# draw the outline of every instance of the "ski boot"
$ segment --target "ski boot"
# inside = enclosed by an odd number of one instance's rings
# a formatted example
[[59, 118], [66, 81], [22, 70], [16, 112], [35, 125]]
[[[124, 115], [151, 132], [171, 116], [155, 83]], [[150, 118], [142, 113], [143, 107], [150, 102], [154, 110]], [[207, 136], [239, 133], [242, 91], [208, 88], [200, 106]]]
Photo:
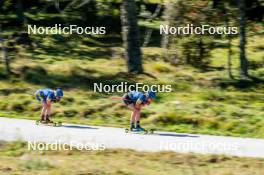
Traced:
[[137, 125], [133, 131], [134, 131], [142, 132], [147, 131], [139, 125]]

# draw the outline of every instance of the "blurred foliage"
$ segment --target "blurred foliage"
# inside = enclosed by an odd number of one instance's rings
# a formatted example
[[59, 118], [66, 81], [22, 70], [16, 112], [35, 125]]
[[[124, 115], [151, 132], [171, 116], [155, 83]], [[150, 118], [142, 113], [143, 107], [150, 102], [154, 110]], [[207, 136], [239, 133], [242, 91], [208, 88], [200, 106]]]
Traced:
[[[231, 61], [235, 79], [228, 79], [227, 74], [227, 38], [223, 36], [172, 36], [168, 50], [161, 48], [162, 38], [159, 32], [159, 25], [163, 24], [166, 8], [163, 4], [161, 11], [154, 20], [148, 20], [162, 1], [156, 0], [137, 1], [141, 39], [143, 44], [145, 33], [148, 29], [153, 29], [149, 44], [142, 48], [143, 63], [146, 73], [141, 75], [131, 75], [126, 72], [126, 64], [123, 58], [119, 7], [121, 1], [115, 0], [97, 0], [81, 5], [80, 1], [68, 7], [72, 1], [68, 0], [62, 1], [56, 6], [55, 1], [43, 0], [39, 1], [27, 0], [23, 5], [24, 24], [20, 25], [17, 21], [18, 15], [14, 0], [0, 1], [0, 18], [1, 30], [0, 37], [9, 41], [8, 52], [11, 63], [12, 74], [7, 76], [1, 63], [0, 68], [0, 116], [34, 119], [38, 119], [41, 106], [35, 99], [34, 94], [35, 90], [44, 87], [62, 87], [65, 91], [65, 98], [58, 104], [54, 104], [53, 111], [54, 120], [76, 123], [123, 127], [129, 123], [129, 111], [120, 101], [111, 99], [122, 94], [118, 93], [99, 93], [93, 92], [93, 83], [118, 84], [123, 81], [130, 83], [141, 82], [148, 84], [171, 84], [174, 92], [168, 93], [159, 93], [157, 101], [142, 111], [143, 115], [142, 124], [148, 128], [153, 128], [170, 131], [253, 137], [264, 137], [263, 112], [263, 80], [264, 76], [263, 33], [263, 22], [259, 22], [261, 6], [255, 0], [248, 2], [248, 37], [247, 52], [250, 64], [250, 74], [256, 78], [244, 82], [238, 79], [239, 62], [238, 37], [233, 35], [231, 46], [233, 53]], [[183, 1], [172, 1], [171, 10], [171, 25], [182, 25], [188, 23], [226, 26], [224, 15], [228, 16], [230, 26], [237, 26], [237, 4], [233, 1], [211, 1], [191, 0]], [[52, 26], [58, 22], [64, 25], [75, 24], [82, 26], [107, 26], [108, 33], [104, 36], [92, 35], [26, 35], [26, 24], [33, 24], [44, 26]]]

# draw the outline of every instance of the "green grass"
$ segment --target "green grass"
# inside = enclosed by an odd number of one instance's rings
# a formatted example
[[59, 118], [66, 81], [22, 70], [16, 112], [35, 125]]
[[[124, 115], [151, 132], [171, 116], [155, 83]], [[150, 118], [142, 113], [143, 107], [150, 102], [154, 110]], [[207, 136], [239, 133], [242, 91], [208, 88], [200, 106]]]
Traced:
[[188, 154], [168, 152], [138, 152], [130, 150], [120, 149], [112, 149], [101, 151], [80, 151], [76, 150], [62, 151], [35, 151], [27, 149], [27, 144], [23, 142], [14, 142], [8, 143], [4, 142], [0, 142], [0, 174], [25, 174], [29, 175], [38, 174], [42, 175], [47, 174], [53, 175], [62, 174], [69, 175], [67, 174], [112, 175], [151, 175], [155, 174], [164, 175], [168, 174], [189, 175], [201, 175], [205, 174], [210, 175], [247, 175], [249, 174], [262, 175], [264, 170], [264, 163], [263, 159], [251, 158], [244, 158], [232, 157], [221, 155], [205, 155], [188, 153]]
[[[17, 54], [11, 54], [12, 61], [11, 66], [14, 74], [8, 78], [3, 72], [3, 67], [0, 67], [0, 116], [17, 118], [38, 119], [40, 114], [41, 104], [36, 101], [33, 95], [35, 90], [46, 87], [62, 87], [65, 92], [65, 96], [61, 102], [52, 106], [52, 116], [54, 120], [59, 120], [63, 122], [110, 126], [126, 127], [129, 122], [129, 111], [120, 100], [113, 100], [114, 97], [123, 95], [119, 93], [102, 94], [93, 92], [93, 83], [116, 84], [125, 81], [130, 83], [141, 82], [147, 84], [171, 84], [174, 92], [168, 93], [159, 93], [157, 101], [142, 110], [142, 125], [148, 128], [153, 127], [160, 130], [169, 131], [250, 137], [264, 137], [264, 107], [264, 86], [260, 83], [227, 79], [226, 69], [213, 69], [205, 71], [184, 65], [173, 66], [163, 60], [164, 49], [156, 47], [143, 48], [143, 60], [145, 71], [151, 75], [144, 75], [133, 76], [126, 73], [126, 63], [122, 56], [121, 44], [114, 44], [103, 42], [104, 38], [97, 37], [57, 36], [30, 36], [39, 46], [32, 50], [19, 47]], [[249, 60], [261, 65], [264, 57], [262, 50], [257, 48], [264, 42], [264, 37], [259, 37], [250, 39], [247, 47]], [[226, 49], [218, 48], [211, 51], [211, 67], [219, 66], [226, 67]], [[233, 45], [234, 52], [233, 63], [233, 71], [236, 78], [238, 74], [238, 67], [237, 40], [234, 40]], [[264, 79], [263, 68], [259, 67], [250, 70], [250, 73]], [[115, 35], [109, 36], [107, 40], [116, 39]]]

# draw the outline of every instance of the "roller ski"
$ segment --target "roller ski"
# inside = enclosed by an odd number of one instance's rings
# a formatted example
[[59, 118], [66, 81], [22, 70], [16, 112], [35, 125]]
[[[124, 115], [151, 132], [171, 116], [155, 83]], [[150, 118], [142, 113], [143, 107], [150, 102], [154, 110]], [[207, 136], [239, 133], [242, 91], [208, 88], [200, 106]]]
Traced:
[[36, 125], [41, 125], [52, 126], [57, 127], [62, 126], [62, 122], [55, 122], [48, 120], [37, 120], [36, 123]]
[[139, 127], [133, 128], [135, 127], [129, 127], [131, 128], [126, 128], [125, 131], [127, 133], [144, 134], [153, 134], [154, 132], [154, 130], [153, 129], [147, 130], [143, 128]]

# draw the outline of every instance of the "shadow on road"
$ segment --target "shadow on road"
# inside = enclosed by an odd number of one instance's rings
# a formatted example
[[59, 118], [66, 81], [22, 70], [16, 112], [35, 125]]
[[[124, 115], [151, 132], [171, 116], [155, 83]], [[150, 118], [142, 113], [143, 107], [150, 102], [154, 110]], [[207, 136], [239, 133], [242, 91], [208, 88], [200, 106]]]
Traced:
[[155, 135], [164, 136], [178, 137], [194, 137], [192, 138], [200, 137], [195, 135], [181, 134], [176, 134], [162, 133], [155, 133]]
[[96, 128], [84, 126], [70, 125], [63, 125], [61, 126], [67, 128], [80, 129], [99, 129], [97, 128]]

